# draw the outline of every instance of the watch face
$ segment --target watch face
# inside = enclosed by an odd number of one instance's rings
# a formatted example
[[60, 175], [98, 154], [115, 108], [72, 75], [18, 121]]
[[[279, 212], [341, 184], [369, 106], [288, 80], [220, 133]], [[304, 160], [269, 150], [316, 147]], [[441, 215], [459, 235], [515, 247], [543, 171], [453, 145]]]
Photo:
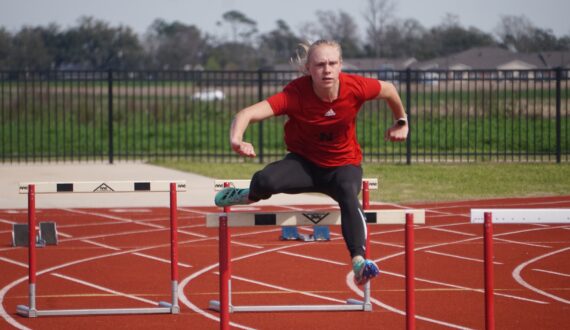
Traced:
[[398, 121], [397, 119], [397, 125], [400, 126], [405, 126], [407, 123], [407, 121], [403, 119], [399, 119]]

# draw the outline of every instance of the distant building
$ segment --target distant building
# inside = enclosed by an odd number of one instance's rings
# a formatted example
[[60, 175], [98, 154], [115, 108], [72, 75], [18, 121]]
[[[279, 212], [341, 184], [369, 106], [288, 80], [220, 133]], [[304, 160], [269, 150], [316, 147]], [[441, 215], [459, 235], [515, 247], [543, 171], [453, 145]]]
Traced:
[[[446, 78], [442, 71], [447, 72], [448, 78], [487, 78], [506, 77], [523, 78], [542, 77], [552, 73], [544, 71], [559, 67], [570, 69], [570, 51], [565, 51], [530, 53], [519, 53], [498, 47], [476, 47], [451, 55], [424, 61], [418, 61], [413, 57], [396, 59], [386, 58], [344, 58], [343, 63], [343, 71], [359, 70], [372, 71], [379, 79], [388, 80], [398, 80], [399, 71], [410, 69], [414, 70], [427, 71], [422, 77], [432, 79]], [[273, 67], [273, 70], [293, 70], [292, 66], [288, 64], [281, 64]]]

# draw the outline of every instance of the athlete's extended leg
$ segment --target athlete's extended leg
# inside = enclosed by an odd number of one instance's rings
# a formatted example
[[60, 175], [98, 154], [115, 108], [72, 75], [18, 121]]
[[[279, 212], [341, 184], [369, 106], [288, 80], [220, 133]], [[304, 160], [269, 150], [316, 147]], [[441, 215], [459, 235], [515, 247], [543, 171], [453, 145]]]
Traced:
[[273, 194], [282, 193], [294, 194], [305, 192], [316, 192], [314, 177], [314, 165], [296, 154], [290, 153], [283, 159], [270, 164], [260, 171], [256, 172], [253, 176], [250, 186], [249, 199], [253, 201], [270, 198]]
[[360, 191], [362, 179], [362, 168], [350, 165], [337, 168], [331, 173], [332, 177], [330, 183], [331, 195], [339, 204], [341, 211], [341, 217], [342, 221], [341, 226], [343, 235], [352, 259], [355, 282], [359, 285], [363, 285], [371, 279], [379, 274], [378, 268], [373, 261], [365, 259], [366, 253], [366, 240], [367, 232], [366, 219], [361, 207], [358, 195]]
[[217, 193], [215, 197], [215, 204], [218, 206], [227, 206], [243, 204], [249, 204], [264, 199], [270, 198], [273, 194], [280, 193], [287, 193], [316, 192], [313, 176], [315, 166], [303, 158], [295, 154], [290, 153], [284, 159], [272, 163], [254, 174], [251, 181], [250, 188], [244, 189], [240, 189], [232, 187], [226, 188]]

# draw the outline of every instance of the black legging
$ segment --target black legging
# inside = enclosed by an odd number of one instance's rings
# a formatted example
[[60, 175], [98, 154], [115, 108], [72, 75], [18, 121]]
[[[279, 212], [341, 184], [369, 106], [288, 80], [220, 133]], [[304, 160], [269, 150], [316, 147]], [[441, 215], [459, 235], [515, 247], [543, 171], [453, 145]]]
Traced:
[[309, 192], [317, 192], [326, 194], [339, 203], [341, 214], [341, 223], [342, 233], [351, 256], [365, 256], [366, 224], [358, 196], [361, 188], [362, 170], [360, 166], [351, 165], [329, 168], [320, 167], [294, 153], [289, 153], [284, 159], [270, 164], [260, 171], [254, 174], [251, 182], [249, 199], [255, 201], [270, 198], [273, 194], [282, 193], [295, 194]]

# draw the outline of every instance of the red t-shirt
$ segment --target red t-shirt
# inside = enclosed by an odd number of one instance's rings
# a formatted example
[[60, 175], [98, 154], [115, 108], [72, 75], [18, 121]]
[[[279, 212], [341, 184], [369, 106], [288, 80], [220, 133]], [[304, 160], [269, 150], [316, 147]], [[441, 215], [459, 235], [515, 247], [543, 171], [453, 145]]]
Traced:
[[267, 99], [275, 115], [285, 115], [289, 117], [285, 125], [285, 142], [289, 151], [298, 154], [322, 167], [333, 167], [347, 165], [360, 165], [362, 158], [362, 153], [356, 137], [356, 119], [358, 112], [365, 101], [376, 98], [380, 92], [381, 86], [378, 80], [340, 72], [340, 88], [338, 98], [332, 102], [322, 101], [315, 93], [312, 86], [312, 80], [310, 76], [303, 76], [292, 81], [280, 92]]

